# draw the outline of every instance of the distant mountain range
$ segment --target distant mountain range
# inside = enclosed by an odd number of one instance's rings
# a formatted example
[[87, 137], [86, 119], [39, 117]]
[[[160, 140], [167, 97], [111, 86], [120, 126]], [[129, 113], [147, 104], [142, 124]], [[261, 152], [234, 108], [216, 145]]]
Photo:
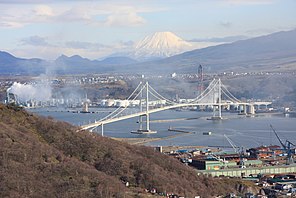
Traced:
[[296, 69], [296, 30], [287, 31], [279, 32], [264, 36], [238, 41], [228, 44], [224, 44], [191, 51], [161, 60], [147, 63], [142, 68], [148, 68], [157, 65], [157, 68], [161, 68], [167, 71], [172, 70], [181, 72], [188, 71], [186, 72], [196, 71], [197, 65], [201, 64], [206, 66], [207, 70], [212, 72], [219, 71], [228, 71], [233, 70], [237, 71], [262, 70], [287, 69]]
[[107, 58], [101, 61], [97, 60], [92, 60], [76, 55], [70, 57], [63, 55], [59, 56], [56, 60], [52, 61], [48, 61], [40, 59], [30, 59], [18, 58], [8, 53], [9, 52], [0, 51], [0, 74], [29, 74], [36, 75], [48, 72], [48, 71], [53, 73], [64, 74], [90, 73], [95, 72], [110, 72], [115, 71], [117, 67], [120, 67], [125, 65], [137, 63], [137, 61], [127, 57], [113, 57]]
[[101, 61], [97, 60], [92, 60], [76, 55], [70, 57], [63, 55], [62, 55], [56, 59], [53, 63], [54, 67], [53, 69], [58, 73], [63, 74], [84, 73], [101, 72], [114, 72], [119, 69], [127, 65], [131, 65], [137, 63], [137, 61], [133, 59], [126, 57], [109, 57], [102, 60]]
[[[18, 58], [6, 52], [0, 51], [0, 74], [38, 74], [43, 73], [49, 69], [57, 73], [70, 74], [80, 73], [109, 72], [147, 73], [148, 72], [158, 73], [165, 72], [196, 72], [197, 66], [200, 64], [204, 65], [205, 71], [210, 72], [233, 71], [284, 70], [296, 70], [296, 30], [287, 31], [279, 32], [264, 36], [238, 41], [232, 43], [219, 45], [191, 51], [158, 60], [142, 62], [139, 62], [129, 57], [109, 57], [103, 60], [92, 60], [76, 55], [70, 57], [62, 55], [55, 60], [50, 62], [40, 59], [28, 59]], [[146, 42], [138, 43], [138, 50], [137, 52], [141, 58], [141, 53], [150, 47], [156, 50], [150, 54], [156, 54], [165, 56], [169, 56], [185, 46], [189, 47], [186, 42], [175, 37], [169, 33], [165, 33], [166, 36], [155, 36], [155, 38], [151, 37], [154, 42], [150, 43], [148, 38]], [[162, 50], [156, 51], [161, 48], [166, 49], [175, 48], [176, 51], [170, 54], [169, 52], [161, 54]], [[165, 40], [154, 41], [167, 36]]]
[[37, 74], [44, 73], [47, 66], [48, 66], [47, 62], [41, 59], [34, 58], [32, 59], [28, 59], [18, 58], [8, 53], [9, 52], [0, 51], [0, 74], [19, 74], [24, 73]]

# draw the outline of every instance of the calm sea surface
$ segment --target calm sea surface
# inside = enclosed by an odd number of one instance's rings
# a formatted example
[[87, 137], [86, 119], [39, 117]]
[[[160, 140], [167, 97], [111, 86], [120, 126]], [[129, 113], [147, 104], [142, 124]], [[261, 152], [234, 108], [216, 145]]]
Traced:
[[[160, 145], [164, 146], [173, 145], [190, 145], [213, 146], [231, 146], [223, 135], [225, 134], [238, 146], [247, 148], [261, 145], [280, 144], [269, 126], [271, 123], [283, 141], [287, 139], [296, 144], [296, 117], [287, 117], [282, 114], [259, 114], [252, 117], [240, 116], [233, 113], [223, 113], [224, 119], [219, 121], [207, 120], [212, 114], [209, 112], [185, 111], [167, 110], [150, 115], [151, 123], [150, 128], [157, 131], [157, 134], [143, 135], [131, 134], [130, 132], [138, 129], [138, 118], [134, 118], [105, 125], [104, 126], [104, 135], [111, 137], [123, 137], [127, 138], [144, 137], [166, 137], [180, 133], [168, 131], [169, 126], [170, 127], [186, 131], [194, 132], [189, 134], [182, 134], [176, 137], [148, 143], [150, 145]], [[114, 110], [111, 108], [94, 108], [90, 110], [96, 113], [72, 113], [73, 109], [68, 110], [52, 108], [41, 108], [37, 109], [30, 109], [29, 111], [34, 112], [40, 115], [53, 117], [58, 120], [66, 121], [75, 125], [81, 125], [86, 124], [92, 121], [98, 120]], [[211, 131], [213, 135], [204, 135], [201, 133]], [[137, 109], [129, 109], [132, 112]], [[99, 127], [97, 133], [101, 133]]]

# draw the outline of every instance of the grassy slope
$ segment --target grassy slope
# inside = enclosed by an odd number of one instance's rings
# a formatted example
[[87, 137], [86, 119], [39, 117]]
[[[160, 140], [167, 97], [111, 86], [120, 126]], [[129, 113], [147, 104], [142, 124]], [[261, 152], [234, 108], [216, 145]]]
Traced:
[[[66, 123], [38, 117], [13, 107], [8, 107], [0, 105], [0, 146], [1, 153], [0, 160], [0, 197], [49, 197], [93, 197], [127, 197], [141, 189], [154, 187], [161, 191], [171, 192], [192, 197], [197, 194], [206, 197], [235, 191], [235, 182], [223, 179], [214, 179], [196, 175], [192, 169], [183, 165], [176, 160], [156, 152], [152, 149], [142, 146], [133, 146], [94, 134], [86, 132], [77, 132], [76, 128]], [[121, 181], [128, 181], [136, 188], [126, 188]]]

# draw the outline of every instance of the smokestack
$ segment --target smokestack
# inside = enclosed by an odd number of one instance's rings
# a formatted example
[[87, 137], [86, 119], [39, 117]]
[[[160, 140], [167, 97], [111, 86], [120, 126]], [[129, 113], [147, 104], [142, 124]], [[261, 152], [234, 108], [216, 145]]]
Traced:
[[199, 95], [204, 91], [203, 78], [203, 69], [202, 65], [199, 65], [198, 70], [198, 90], [199, 94], [197, 95]]
[[9, 93], [10, 87], [8, 90], [7, 88], [6, 95], [6, 99], [5, 103], [8, 104], [10, 103]]

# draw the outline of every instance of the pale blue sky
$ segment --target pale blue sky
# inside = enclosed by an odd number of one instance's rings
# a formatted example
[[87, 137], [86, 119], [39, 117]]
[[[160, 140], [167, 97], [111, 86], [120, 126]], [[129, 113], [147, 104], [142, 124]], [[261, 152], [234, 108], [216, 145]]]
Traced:
[[186, 40], [197, 39], [218, 38], [241, 35], [251, 37], [267, 34], [278, 31], [296, 29], [296, 0], [290, 0], [75, 0], [0, 0], [0, 28], [1, 50], [7, 51], [17, 56], [28, 58], [35, 57], [47, 59], [54, 59], [61, 54], [71, 55], [78, 54], [91, 59], [96, 59], [126, 48], [148, 35], [161, 31], [169, 31]]

